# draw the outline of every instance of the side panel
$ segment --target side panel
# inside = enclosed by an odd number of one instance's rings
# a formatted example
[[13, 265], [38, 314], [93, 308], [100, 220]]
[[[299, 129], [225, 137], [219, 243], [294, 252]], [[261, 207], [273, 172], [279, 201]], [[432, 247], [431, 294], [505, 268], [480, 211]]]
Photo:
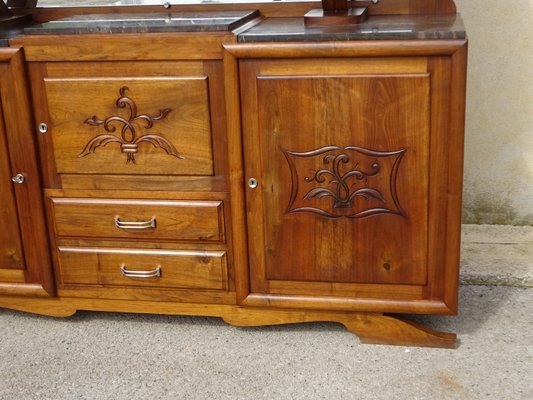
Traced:
[[24, 264], [20, 234], [20, 230], [13, 186], [11, 179], [10, 159], [5, 135], [4, 120], [1, 105], [0, 103], [0, 221], [2, 221], [2, 229], [0, 229], [0, 280], [3, 269], [24, 269]]
[[[40, 173], [37, 167], [37, 159], [34, 131], [31, 121], [31, 114], [23, 55], [20, 49], [9, 48], [0, 50], [0, 97], [3, 114], [3, 127], [6, 141], [9, 157], [11, 175], [21, 174], [24, 178], [24, 182], [20, 184], [6, 183], [12, 187], [7, 191], [15, 194], [18, 227], [11, 222], [8, 232], [11, 240], [15, 240], [22, 249], [24, 264], [19, 264], [19, 268], [25, 267], [18, 271], [16, 276], [12, 273], [7, 276], [0, 275], [0, 294], [15, 295], [48, 296], [55, 292], [45, 222]], [[11, 203], [10, 210], [12, 222], [14, 210]], [[7, 159], [1, 161], [3, 170]]]

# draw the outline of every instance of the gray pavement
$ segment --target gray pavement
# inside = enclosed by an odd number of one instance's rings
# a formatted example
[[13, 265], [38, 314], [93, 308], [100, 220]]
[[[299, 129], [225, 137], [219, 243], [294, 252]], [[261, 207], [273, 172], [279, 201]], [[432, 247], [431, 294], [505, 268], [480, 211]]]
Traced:
[[518, 286], [523, 287], [533, 287], [533, 226], [480, 225], [462, 225], [461, 271], [461, 284]]
[[0, 310], [0, 399], [277, 399], [355, 399], [359, 400], [400, 399], [462, 399], [533, 400], [533, 289], [497, 286], [463, 286], [460, 291], [460, 315], [456, 317], [417, 317], [421, 321], [439, 329], [457, 332], [462, 343], [457, 350], [367, 345], [360, 345], [356, 337], [337, 324], [320, 323], [258, 328], [233, 328], [216, 318], [118, 314], [80, 312], [71, 318], [58, 319]]
[[319, 323], [257, 328], [235, 328], [213, 318], [79, 312], [71, 318], [57, 319], [0, 309], [0, 400], [69, 399], [207, 399], [291, 399], [379, 400], [384, 399], [460, 399], [533, 400], [533, 227], [463, 225], [461, 269], [460, 314], [456, 317], [410, 316], [414, 319], [440, 330], [457, 332], [462, 344], [457, 350], [361, 345], [356, 337], [337, 324]]

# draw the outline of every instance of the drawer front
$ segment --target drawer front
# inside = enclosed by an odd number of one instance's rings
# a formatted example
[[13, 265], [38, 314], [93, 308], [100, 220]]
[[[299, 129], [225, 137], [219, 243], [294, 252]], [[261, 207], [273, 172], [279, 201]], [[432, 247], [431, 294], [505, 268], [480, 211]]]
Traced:
[[225, 251], [181, 250], [150, 250], [58, 247], [58, 255], [60, 274], [63, 285], [93, 285], [116, 286], [154, 287], [165, 288], [189, 288], [223, 290], [227, 290], [227, 266], [226, 255]]
[[214, 175], [208, 80], [206, 76], [186, 76], [167, 78], [147, 77], [129, 78], [45, 78], [44, 82], [49, 115], [49, 128], [47, 134], [51, 136], [53, 145], [53, 156], [58, 174], [168, 175], [198, 175], [209, 176]]
[[52, 206], [56, 236], [62, 237], [114, 238], [123, 239], [193, 241], [224, 242], [223, 205], [221, 201], [128, 200], [114, 199], [50, 198]]

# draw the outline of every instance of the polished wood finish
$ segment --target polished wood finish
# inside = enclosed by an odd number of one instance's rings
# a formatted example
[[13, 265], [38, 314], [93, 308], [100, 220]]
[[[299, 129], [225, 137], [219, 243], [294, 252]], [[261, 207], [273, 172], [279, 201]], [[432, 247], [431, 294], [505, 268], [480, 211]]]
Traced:
[[[225, 150], [225, 114], [222, 61], [184, 61], [139, 62], [78, 62], [30, 63], [30, 77], [32, 84], [36, 126], [44, 122], [50, 126], [47, 134], [38, 136], [41, 156], [41, 166], [48, 187], [136, 190], [159, 190], [163, 187], [169, 190], [180, 191], [184, 188], [191, 191], [227, 191], [227, 154]], [[133, 88], [142, 88], [145, 110], [138, 107], [137, 112], [157, 113], [160, 109], [174, 108], [163, 121], [156, 121], [151, 129], [145, 130], [143, 121], [135, 122], [135, 129], [141, 134], [157, 134], [167, 139], [179, 151], [183, 158], [171, 156], [160, 148], [155, 148], [148, 142], [139, 142], [135, 163], [128, 163], [119, 143], [110, 143], [95, 149], [95, 153], [79, 157], [89, 142], [101, 134], [111, 134], [100, 126], [95, 127], [84, 123], [97, 112], [101, 112], [100, 118], [118, 114], [127, 117], [129, 111], [116, 106], [117, 94], [126, 81]], [[78, 90], [80, 84], [86, 88], [85, 95], [94, 95], [93, 82], [98, 82], [109, 90], [107, 102], [100, 101], [102, 110], [86, 110], [82, 91]], [[47, 87], [57, 87], [49, 110]], [[153, 89], [161, 83], [160, 90], [171, 86], [171, 93], [164, 96]], [[62, 94], [65, 87], [70, 88], [72, 96], [67, 97]], [[76, 108], [69, 101], [70, 97], [79, 99]], [[121, 125], [111, 124], [117, 128], [115, 135], [120, 137]], [[57, 130], [51, 118], [55, 118], [59, 126]], [[179, 89], [188, 89], [179, 93], [175, 91]], [[200, 90], [191, 92], [195, 87]], [[77, 143], [76, 148], [71, 143]]]
[[[162, 240], [224, 242], [224, 226], [222, 201], [177, 201], [118, 199], [51, 198], [51, 213], [54, 224], [55, 234], [59, 237], [114, 238], [157, 241]], [[139, 227], [138, 223], [153, 221], [153, 228], [148, 223]]]
[[[207, 76], [196, 77], [186, 76], [182, 78], [93, 79], [57, 79], [45, 78], [44, 83], [49, 115], [49, 135], [53, 145], [55, 166], [58, 174], [80, 174], [169, 175], [214, 175], [209, 110]], [[93, 100], [87, 105], [88, 98]]]
[[[26, 86], [22, 52], [15, 50], [0, 50], [0, 80], [4, 123], [0, 125], [0, 152], [8, 154], [0, 171], [8, 179], [19, 169], [26, 174], [28, 186], [17, 185], [1, 196], [0, 211], [9, 214], [13, 231], [19, 228], [20, 252], [23, 263], [0, 269], [0, 306], [55, 316], [70, 316], [77, 310], [116, 311], [215, 316], [240, 327], [318, 321], [339, 322], [358, 335], [362, 342], [454, 348], [456, 335], [438, 332], [386, 313], [456, 314], [457, 298], [466, 50], [465, 40], [408, 40], [283, 43], [237, 43], [233, 32], [196, 33], [167, 33], [21, 36], [10, 43], [23, 45], [29, 73]], [[455, 12], [452, 1], [389, 0], [369, 8], [369, 14], [445, 14]], [[265, 5], [274, 13], [299, 9], [308, 5]], [[38, 18], [73, 10], [37, 11]], [[33, 125], [27, 93], [30, 86], [33, 103]], [[57, 297], [45, 298], [56, 283]], [[46, 207], [48, 226], [45, 233], [43, 202]], [[48, 124], [47, 132], [38, 133], [40, 123]], [[256, 188], [249, 187], [251, 177], [259, 182]], [[51, 257], [56, 281], [49, 267]]]
[[429, 80], [427, 74], [373, 75], [373, 64], [367, 70], [358, 68], [341, 75], [333, 63], [323, 67], [318, 60], [310, 59], [299, 63], [299, 70], [305, 70], [301, 76], [284, 63], [278, 66], [278, 61], [243, 62], [241, 66], [241, 93], [243, 105], [245, 140], [245, 175], [259, 180], [259, 188], [247, 191], [249, 215], [248, 228], [252, 277], [252, 291], [268, 292], [268, 281], [299, 281], [425, 284], [427, 273], [427, 205], [429, 146]]
[[[236, 304], [232, 255], [233, 243], [226, 243], [226, 230], [231, 230], [230, 216], [224, 203], [228, 202], [225, 98], [223, 81], [224, 73], [221, 60], [201, 58], [187, 50], [190, 42], [202, 45], [205, 52], [217, 53], [222, 57], [220, 38], [207, 37], [201, 40], [189, 34], [166, 38], [180, 53], [179, 61], [173, 61], [171, 56], [156, 63], [138, 53], [139, 37], [131, 35], [112, 41], [116, 47], [106, 47], [90, 61], [81, 60], [71, 61], [63, 54], [56, 53], [48, 62], [30, 62], [30, 79], [32, 83], [36, 126], [43, 122], [49, 126], [47, 132], [38, 135], [45, 179], [50, 232], [59, 296], [229, 304]], [[122, 277], [120, 270], [122, 264], [136, 271], [147, 271], [160, 267], [163, 275], [145, 280]], [[84, 37], [76, 36], [62, 42], [71, 50], [83, 45]], [[148, 40], [143, 51], [162, 58], [158, 45]], [[31, 59], [32, 46], [44, 43], [26, 38], [27, 59]], [[107, 62], [116, 52], [129, 61]]]
[[[247, 202], [250, 280], [236, 284], [243, 291], [238, 295], [242, 305], [353, 310], [385, 310], [393, 312], [411, 312], [453, 314], [457, 311], [458, 242], [445, 234], [449, 226], [460, 227], [460, 219], [456, 211], [461, 199], [448, 197], [448, 184], [461, 185], [461, 167], [450, 169], [462, 159], [462, 151], [457, 144], [462, 143], [462, 133], [446, 124], [458, 124], [465, 116], [459, 109], [464, 106], [464, 63], [465, 41], [431, 41], [326, 43], [224, 45], [231, 59], [239, 63], [243, 112], [245, 179], [256, 178], [260, 185], [255, 189], [247, 189]], [[403, 212], [364, 214], [374, 204], [363, 198], [350, 215], [342, 207], [343, 192], [335, 193], [335, 184], [331, 185], [332, 195], [326, 192], [315, 174], [323, 168], [332, 172], [333, 160], [342, 153], [356, 152], [351, 146], [383, 152], [407, 149], [396, 172], [397, 198]], [[360, 157], [358, 166], [369, 183], [373, 178], [372, 164]], [[367, 247], [373, 249], [367, 254], [399, 257], [357, 263]], [[395, 281], [390, 275], [401, 258], [405, 254], [404, 276]], [[380, 95], [377, 87], [367, 92], [357, 82], [379, 82], [378, 86], [387, 87], [387, 95]], [[401, 93], [386, 82], [390, 79], [400, 85], [413, 83]], [[413, 238], [406, 230], [396, 228], [403, 224], [412, 225]], [[458, 83], [452, 90], [449, 79], [454, 73]], [[351, 171], [339, 163], [339, 176]], [[400, 282], [409, 283], [414, 290], [402, 289]], [[285, 104], [281, 92], [290, 94], [290, 101]], [[402, 171], [409, 157], [414, 164]], [[412, 109], [401, 117], [403, 106]], [[365, 234], [355, 235], [359, 229], [367, 230]], [[381, 193], [380, 184], [371, 187]], [[375, 233], [375, 240], [363, 245]], [[455, 152], [447, 151], [452, 142]], [[356, 219], [359, 212], [366, 218]], [[449, 104], [462, 104], [453, 109]], [[370, 284], [386, 284], [374, 288]]]
[[[5, 220], [10, 222], [12, 239], [0, 242], [1, 252], [4, 258], [4, 246], [8, 245], [7, 256], [16, 259], [16, 265], [10, 264], [24, 270], [24, 284], [0, 284], [0, 292], [24, 295], [53, 295], [55, 290], [51, 268], [42, 199], [41, 179], [37, 163], [36, 145], [31, 122], [31, 111], [22, 49], [16, 48], [0, 49], [0, 90], [1, 110], [3, 121], [0, 131], [0, 144], [8, 147], [0, 149], [6, 156], [1, 165], [3, 181], [2, 186], [9, 185], [9, 189], [2, 191], [2, 209], [14, 214]], [[12, 184], [10, 176], [21, 174], [26, 178], [22, 184]], [[14, 192], [17, 207], [16, 212], [9, 203]], [[19, 239], [22, 246], [22, 254], [19, 253], [18, 244]], [[14, 217], [18, 220], [19, 230], [14, 223]], [[9, 160], [9, 170], [5, 163]]]
[[12, 176], [10, 165], [10, 158], [7, 146], [3, 116], [0, 102], [0, 181], [2, 184], [2, 189], [0, 192], [0, 217], [3, 227], [0, 231], [0, 270], [13, 268], [20, 269], [24, 268], [24, 262], [20, 237], [20, 229], [17, 214], [17, 209], [14, 190], [11, 180]]
[[[219, 251], [173, 251], [95, 248], [73, 248], [60, 246], [58, 250], [59, 254], [60, 277], [62, 286], [71, 285], [132, 286], [138, 287], [177, 288], [198, 288], [220, 290], [227, 290], [227, 269], [225, 252]], [[121, 266], [128, 271], [152, 271], [159, 268], [160, 276], [156, 277], [126, 277], [121, 272]]]
[[6, 307], [18, 310], [52, 316], [63, 317], [71, 316], [78, 310], [147, 313], [154, 313], [154, 309], [160, 314], [220, 317], [227, 323], [237, 326], [258, 326], [275, 325], [324, 321], [341, 323], [350, 331], [358, 335], [361, 343], [409, 346], [418, 346], [448, 348], [457, 348], [456, 335], [433, 330], [405, 319], [379, 313], [327, 312], [289, 309], [281, 310], [273, 310], [266, 308], [242, 308], [237, 306], [139, 301], [134, 302], [121, 300], [78, 298], [64, 298], [40, 300], [35, 300], [12, 297], [2, 297], [0, 301], [0, 307]]
[[[196, 33], [192, 35], [188, 33], [148, 33], [141, 36], [137, 34], [106, 35], [102, 34], [80, 35], [29, 35], [14, 39], [10, 42], [16, 46], [21, 45], [25, 46], [25, 56], [27, 61], [117, 61], [150, 60], [154, 61], [165, 60], [214, 60], [222, 58], [221, 49], [221, 43], [227, 43], [236, 42], [236, 37], [226, 32], [221, 34], [209, 33]], [[174, 51], [169, 51], [170, 47]]]
[[277, 43], [273, 45], [269, 43], [241, 43], [237, 44], [225, 43], [224, 48], [238, 58], [278, 59], [295, 58], [335, 58], [358, 57], [384, 57], [407, 56], [411, 57], [420, 56], [452, 56], [458, 51], [458, 47], [466, 45], [466, 40], [371, 40], [367, 41], [325, 42], [299, 42]]

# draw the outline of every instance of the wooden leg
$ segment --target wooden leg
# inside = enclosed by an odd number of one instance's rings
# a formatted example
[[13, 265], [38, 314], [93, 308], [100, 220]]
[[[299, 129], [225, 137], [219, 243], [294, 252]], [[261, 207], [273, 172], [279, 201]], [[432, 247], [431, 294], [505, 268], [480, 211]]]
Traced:
[[260, 326], [323, 321], [340, 323], [360, 338], [361, 343], [368, 344], [378, 344], [446, 348], [457, 348], [456, 334], [440, 332], [400, 317], [373, 313], [327, 312], [292, 311], [249, 309], [242, 308], [222, 317], [225, 322], [237, 326]]
[[379, 344], [428, 347], [445, 348], [455, 349], [457, 346], [456, 334], [437, 331], [423, 325], [410, 321], [406, 319], [390, 315], [370, 314], [358, 314], [352, 319], [342, 322], [346, 328], [357, 335], [360, 339], [361, 343], [370, 344]]
[[77, 309], [56, 299], [40, 299], [17, 297], [2, 297], [0, 300], [0, 307], [47, 316], [56, 317], [66, 317], [71, 316], [76, 313]]

